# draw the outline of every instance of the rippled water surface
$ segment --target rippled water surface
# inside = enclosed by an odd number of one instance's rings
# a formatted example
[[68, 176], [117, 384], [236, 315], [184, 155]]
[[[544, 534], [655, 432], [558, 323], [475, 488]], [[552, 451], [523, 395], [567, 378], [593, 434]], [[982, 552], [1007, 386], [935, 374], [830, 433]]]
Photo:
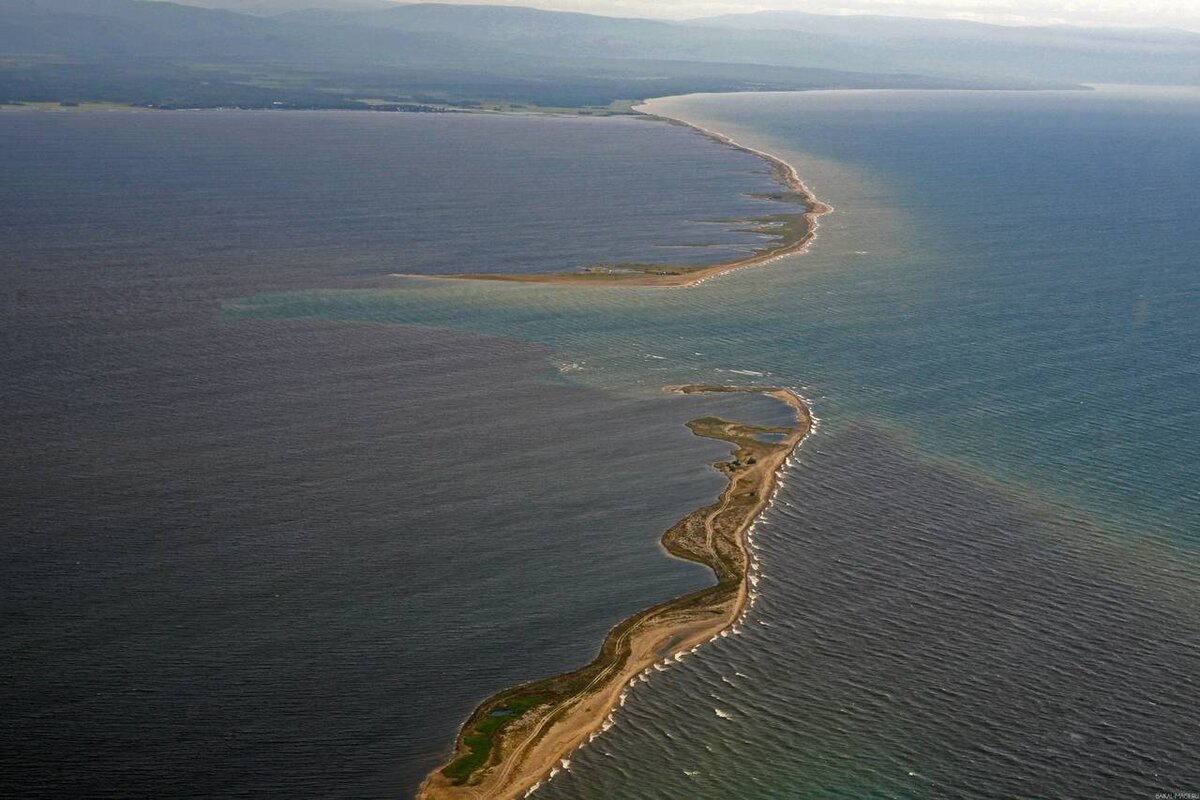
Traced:
[[[814, 400], [821, 427], [797, 454], [775, 504], [754, 531], [763, 569], [759, 602], [744, 628], [636, 689], [610, 729], [537, 793], [549, 797], [1135, 797], [1200, 787], [1199, 708], [1200, 363], [1197, 96], [1187, 91], [1112, 89], [1083, 93], [825, 93], [695, 97], [656, 102], [655, 110], [684, 117], [785, 157], [834, 208], [810, 253], [680, 290], [494, 285], [386, 277], [392, 263], [318, 249], [210, 288], [197, 312], [208, 338], [172, 322], [173, 337], [129, 322], [160, 308], [153, 291], [108, 290], [139, 313], [111, 318], [147, 337], [134, 353], [110, 354], [125, 338], [75, 336], [25, 367], [38, 370], [13, 401], [31, 422], [9, 474], [41, 476], [52, 464], [55, 492], [18, 492], [31, 533], [14, 541], [29, 638], [18, 676], [42, 693], [6, 730], [33, 743], [8, 763], [27, 767], [36, 752], [79, 753], [81, 740], [60, 734], [51, 714], [81, 708], [97, 738], [138, 707], [153, 720], [192, 706], [180, 687], [229, 699], [242, 691], [262, 705], [207, 710], [213, 724], [195, 745], [190, 724], [154, 754], [241, 755], [243, 767], [204, 770], [227, 793], [353, 786], [355, 793], [409, 792], [476, 699], [506, 681], [580, 662], [619, 614], [704, 579], [655, 549], [656, 528], [720, 485], [702, 465], [722, 449], [690, 438], [680, 426], [702, 404], [660, 396], [663, 383], [762, 381], [796, 387]], [[625, 120], [603, 135], [671, 136], [645, 152], [702, 152], [730, 170], [727, 183], [678, 192], [677, 218], [715, 220], [744, 214], [766, 173], [684, 130]], [[123, 552], [75, 521], [112, 485], [121, 523], [179, 562], [173, 576], [134, 570], [145, 549]], [[196, 348], [213, 358], [201, 381], [215, 397], [146, 388], [146, 375], [128, 365], [154, 342], [171, 343], [169, 364]], [[73, 619], [94, 638], [72, 669], [116, 665], [96, 687], [69, 671], [44, 680], [49, 619]], [[157, 461], [186, 535], [171, 537], [156, 520], [136, 518], [146, 455], [167, 449], [175, 460]], [[78, 552], [118, 567], [80, 581], [104, 600], [61, 614], [50, 600]], [[129, 595], [212, 571], [218, 604], [184, 594], [180, 606], [131, 607]], [[183, 410], [223, 435], [221, 448], [180, 447], [145, 423]], [[124, 459], [105, 415], [62, 432], [55, 421], [106, 406], [146, 436]], [[500, 225], [484, 245], [455, 244], [485, 268], [513, 269]], [[157, 705], [133, 704], [114, 687], [139, 667], [160, 686]], [[278, 607], [259, 577], [263, 557], [293, 583], [292, 604]], [[434, 217], [448, 231], [465, 231], [466, 194], [447, 193]], [[62, 327], [36, 327], [47, 307], [15, 304], [30, 343]], [[230, 568], [264, 598], [249, 606], [223, 584]], [[225, 463], [247, 464], [261, 483], [211, 479]], [[734, 197], [710, 215], [692, 194], [715, 187]], [[236, 524], [213, 512], [239, 491], [246, 499]], [[232, 426], [236, 408], [258, 420], [249, 439]], [[149, 640], [149, 662], [125, 646], [134, 629]], [[228, 562], [216, 568], [210, 552], [175, 547], [207, 540]], [[85, 307], [81, 298], [43, 285], [38, 294]], [[253, 620], [247, 640], [226, 658], [229, 637]], [[613, 209], [648, 193], [604, 194]], [[550, 253], [573, 237], [543, 230]], [[117, 777], [142, 773], [136, 750]], [[220, 401], [236, 386], [257, 400]], [[82, 463], [95, 483], [75, 489]], [[63, 688], [100, 690], [85, 702]], [[136, 416], [117, 413], [149, 396]], [[175, 640], [201, 649], [164, 651]], [[281, 728], [289, 747], [270, 746]]]

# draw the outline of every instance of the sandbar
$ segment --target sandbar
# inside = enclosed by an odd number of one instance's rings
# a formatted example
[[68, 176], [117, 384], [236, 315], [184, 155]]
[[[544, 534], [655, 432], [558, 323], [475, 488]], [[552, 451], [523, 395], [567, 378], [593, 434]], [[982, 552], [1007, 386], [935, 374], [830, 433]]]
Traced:
[[736, 625], [748, 602], [751, 558], [746, 532], [766, 506], [776, 488], [778, 475], [788, 457], [812, 430], [813, 418], [807, 403], [793, 390], [776, 387], [691, 385], [665, 387], [668, 391], [686, 393], [735, 392], [764, 394], [782, 401], [794, 412], [792, 426], [759, 426], [708, 416], [686, 423], [695, 434], [728, 442], [735, 448], [730, 459], [713, 464], [729, 481], [716, 502], [689, 513], [664, 533], [661, 541], [670, 554], [709, 566], [717, 583], [639, 612], [611, 629], [594, 660], [578, 670], [507, 689], [483, 702], [463, 725], [450, 759], [426, 778], [417, 796], [422, 800], [509, 800], [523, 796], [563, 765], [563, 761], [610, 725], [612, 711], [623, 702], [625, 694], [650, 669], [679, 661], [696, 647]]

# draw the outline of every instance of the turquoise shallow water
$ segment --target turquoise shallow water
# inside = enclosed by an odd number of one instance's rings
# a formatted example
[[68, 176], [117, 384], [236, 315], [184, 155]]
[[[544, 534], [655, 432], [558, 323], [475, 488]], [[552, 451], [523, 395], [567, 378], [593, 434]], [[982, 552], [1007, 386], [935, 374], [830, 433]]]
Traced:
[[852, 408], [913, 429], [932, 452], [986, 466], [988, 473], [1104, 510], [1142, 533], [1193, 543], [1200, 528], [1196, 437], [1189, 433], [1196, 419], [1198, 378], [1197, 263], [1196, 192], [1198, 99], [1195, 92], [1109, 89], [1101, 92], [1020, 95], [828, 93], [790, 104], [784, 97], [700, 99], [678, 106], [733, 129], [752, 121], [755, 141], [784, 148], [842, 212], [830, 218], [818, 257], [854, 266], [827, 284], [806, 287], [825, 294], [816, 304], [806, 361], [867, 385], [838, 394]]
[[601, 385], [716, 375], [721, 368], [766, 371], [811, 389], [837, 410], [877, 418], [921, 439], [931, 453], [979, 466], [993, 477], [1124, 515], [1143, 533], [1188, 540], [1200, 526], [1195, 485], [1196, 444], [1187, 427], [1195, 420], [1197, 287], [1194, 177], [1196, 104], [1179, 98], [1119, 93], [972, 94], [894, 92], [722, 97], [662, 101], [652, 107], [725, 130], [787, 156], [838, 212], [824, 220], [819, 247], [788, 266], [735, 275], [688, 292], [579, 293], [554, 287], [488, 288], [419, 285], [393, 294], [257, 299], [234, 313], [326, 315], [453, 324], [461, 307], [488, 310], [467, 322], [471, 327], [548, 342], [567, 359], [588, 361]]

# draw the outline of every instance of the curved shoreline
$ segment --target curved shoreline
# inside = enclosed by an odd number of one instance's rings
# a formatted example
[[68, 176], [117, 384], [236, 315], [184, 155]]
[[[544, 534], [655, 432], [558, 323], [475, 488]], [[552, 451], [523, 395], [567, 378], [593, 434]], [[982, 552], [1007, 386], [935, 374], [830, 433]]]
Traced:
[[[820, 217], [833, 211], [833, 207], [817, 198], [802, 180], [794, 167], [777, 156], [742, 144], [725, 135], [684, 120], [647, 112], [637, 111], [645, 118], [689, 129], [721, 145], [755, 156], [768, 164], [776, 181], [784, 187], [788, 196], [779, 198], [779, 202], [796, 202], [806, 209], [794, 219], [795, 231], [787, 227], [779, 234], [781, 241], [749, 256], [707, 266], [637, 265], [614, 269], [592, 267], [576, 272], [540, 273], [467, 273], [448, 275], [434, 275], [414, 273], [392, 273], [390, 277], [401, 277], [437, 280], [465, 280], [598, 286], [688, 287], [728, 272], [765, 265], [785, 256], [804, 253], [816, 235]], [[785, 219], [793, 215], [779, 214], [776, 218]]]
[[[624, 702], [625, 692], [656, 668], [677, 661], [706, 641], [722, 635], [741, 618], [750, 597], [751, 556], [746, 533], [770, 501], [787, 458], [812, 431], [814, 419], [807, 403], [793, 390], [777, 387], [691, 385], [665, 387], [667, 391], [686, 393], [728, 392], [766, 394], [790, 406], [795, 425], [767, 427], [707, 417], [687, 422], [694, 434], [728, 442], [735, 447], [731, 460], [714, 463], [729, 481], [716, 502], [689, 513], [663, 534], [662, 545], [673, 555], [707, 565], [714, 573], [716, 584], [643, 610], [619, 623], [606, 637], [595, 660], [578, 670], [505, 690], [483, 702], [461, 728], [452, 758], [425, 779], [417, 796], [422, 800], [511, 800], [525, 795], [566, 762], [569, 755], [608, 728], [612, 711]], [[763, 436], [783, 437], [772, 442]]]

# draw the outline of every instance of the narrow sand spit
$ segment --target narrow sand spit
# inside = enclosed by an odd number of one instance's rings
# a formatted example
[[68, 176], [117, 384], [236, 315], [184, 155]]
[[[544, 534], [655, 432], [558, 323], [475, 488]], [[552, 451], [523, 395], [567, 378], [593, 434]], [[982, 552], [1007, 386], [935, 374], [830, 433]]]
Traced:
[[[661, 664], [674, 664], [703, 643], [725, 633], [741, 619], [748, 602], [752, 556], [746, 541], [747, 531], [772, 498], [780, 471], [790, 455], [812, 430], [813, 418], [805, 400], [785, 387], [671, 386], [666, 390], [685, 393], [736, 392], [765, 394], [786, 403], [794, 412], [793, 426], [763, 427], [707, 417], [687, 423], [695, 434], [730, 442], [734, 447], [732, 459], [714, 464], [730, 481], [716, 502], [687, 514], [661, 537], [670, 553], [711, 567], [717, 584], [642, 611], [619, 624], [608, 634], [596, 659], [577, 671], [506, 690], [484, 702], [464, 724], [449, 762], [427, 777], [419, 793], [420, 800], [455, 800], [466, 798], [501, 800], [523, 797], [551, 774], [576, 750], [612, 725], [612, 714], [636, 680]], [[784, 435], [781, 441], [763, 441], [763, 434]]]
[[567, 284], [586, 286], [686, 287], [695, 285], [726, 272], [765, 265], [786, 256], [804, 252], [816, 235], [820, 217], [831, 212], [832, 207], [818, 200], [791, 165], [776, 156], [741, 144], [724, 135], [681, 120], [645, 113], [648, 118], [687, 128], [723, 145], [758, 157], [770, 166], [775, 179], [787, 192], [781, 200], [802, 205], [805, 210], [800, 214], [782, 214], [777, 216], [784, 224], [778, 233], [779, 239], [774, 245], [749, 256], [703, 267], [660, 265], [629, 265], [619, 268], [594, 267], [575, 272], [532, 274], [494, 273], [472, 273], [438, 276], [394, 272], [393, 277], [411, 277], [435, 280], [477, 280], [509, 282]]

